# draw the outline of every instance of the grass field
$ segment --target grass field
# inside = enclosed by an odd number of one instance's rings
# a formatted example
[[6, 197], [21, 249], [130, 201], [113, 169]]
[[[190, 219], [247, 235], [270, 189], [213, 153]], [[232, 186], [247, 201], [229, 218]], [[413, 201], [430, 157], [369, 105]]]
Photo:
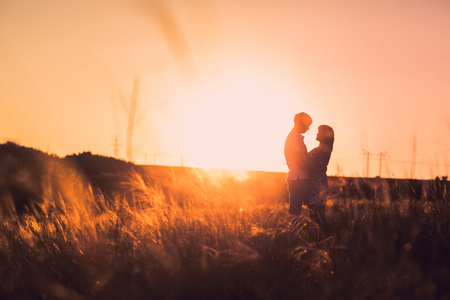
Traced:
[[3, 221], [0, 225], [0, 299], [335, 299], [450, 299], [450, 206], [447, 189], [441, 192], [442, 198], [432, 201], [402, 197], [394, 201], [380, 196], [375, 200], [343, 197], [337, 192], [329, 196], [327, 216], [334, 233], [323, 237], [315, 223], [309, 220], [308, 208], [304, 207], [301, 226], [290, 232], [286, 220], [287, 205], [286, 191], [280, 181], [284, 175], [259, 172], [204, 171], [195, 169], [167, 168], [142, 169], [121, 175], [116, 191], [105, 193], [92, 186], [74, 171], [59, 167], [49, 168], [50, 175], [42, 176], [41, 187], [42, 199], [20, 216], [7, 206], [6, 196], [2, 196]]

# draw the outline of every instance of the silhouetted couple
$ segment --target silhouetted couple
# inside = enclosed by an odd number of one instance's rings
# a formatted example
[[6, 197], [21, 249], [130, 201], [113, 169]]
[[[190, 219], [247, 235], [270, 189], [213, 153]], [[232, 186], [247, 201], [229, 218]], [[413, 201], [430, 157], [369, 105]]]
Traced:
[[326, 203], [328, 191], [328, 182], [326, 173], [329, 160], [333, 149], [334, 137], [334, 131], [330, 126], [324, 125], [319, 126], [316, 139], [319, 143], [319, 146], [308, 152], [304, 141], [303, 134], [308, 131], [312, 123], [311, 117], [307, 114], [302, 112], [294, 116], [294, 127], [289, 134], [286, 139], [284, 151], [286, 162], [289, 169], [287, 180], [289, 195], [289, 213], [291, 219], [296, 219], [300, 216], [303, 204], [308, 205], [311, 219], [318, 223], [319, 227], [325, 232], [329, 231], [329, 227], [326, 217]]

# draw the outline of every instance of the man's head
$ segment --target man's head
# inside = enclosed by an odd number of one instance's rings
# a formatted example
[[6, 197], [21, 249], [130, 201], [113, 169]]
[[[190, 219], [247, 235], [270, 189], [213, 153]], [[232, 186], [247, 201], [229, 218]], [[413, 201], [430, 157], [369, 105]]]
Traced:
[[307, 114], [303, 112], [300, 113], [295, 115], [294, 120], [294, 129], [301, 133], [304, 133], [309, 130], [309, 128], [312, 123], [312, 118]]

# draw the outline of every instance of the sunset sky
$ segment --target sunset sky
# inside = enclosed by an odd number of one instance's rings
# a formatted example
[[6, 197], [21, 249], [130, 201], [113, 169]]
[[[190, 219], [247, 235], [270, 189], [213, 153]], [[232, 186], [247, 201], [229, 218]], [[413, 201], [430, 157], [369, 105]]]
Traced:
[[369, 176], [379, 175], [382, 152], [381, 177], [430, 178], [450, 174], [450, 0], [309, 1], [279, 0], [197, 0], [193, 1], [97, 0], [35, 1], [5, 0], [0, 2], [0, 142], [12, 141], [62, 156], [85, 151], [113, 157], [115, 137], [120, 145], [118, 157], [126, 159], [127, 129], [134, 82], [138, 81], [136, 114], [134, 118], [132, 160], [139, 164], [148, 163], [216, 168], [287, 171], [283, 154], [284, 140], [292, 127], [295, 114], [305, 110], [313, 119], [313, 124], [305, 136], [308, 150], [318, 145], [315, 139], [318, 125], [327, 124], [334, 128], [336, 136], [334, 151], [329, 166], [328, 175], [366, 176], [366, 153], [370, 151]]

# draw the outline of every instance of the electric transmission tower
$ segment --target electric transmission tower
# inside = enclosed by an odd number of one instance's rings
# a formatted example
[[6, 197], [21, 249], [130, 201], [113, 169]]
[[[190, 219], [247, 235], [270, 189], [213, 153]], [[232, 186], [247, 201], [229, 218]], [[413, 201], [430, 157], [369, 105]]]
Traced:
[[114, 143], [112, 144], [113, 148], [114, 156], [116, 158], [118, 158], [119, 153], [119, 149], [121, 145], [118, 143], [118, 139], [117, 134], [114, 140]]

